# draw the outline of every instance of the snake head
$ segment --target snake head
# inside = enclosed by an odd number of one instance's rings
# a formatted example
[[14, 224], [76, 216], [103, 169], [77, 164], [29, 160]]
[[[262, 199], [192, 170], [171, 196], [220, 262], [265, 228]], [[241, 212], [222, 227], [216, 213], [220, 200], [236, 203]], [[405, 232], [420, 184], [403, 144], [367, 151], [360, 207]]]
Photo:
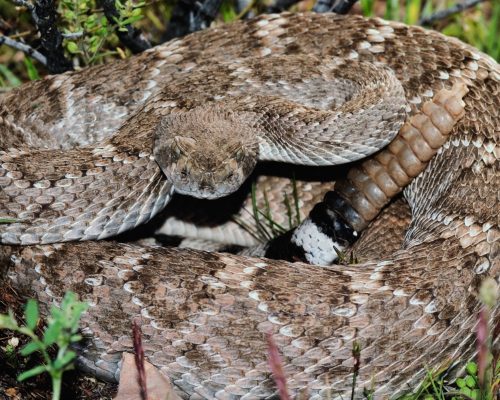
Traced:
[[199, 198], [214, 199], [228, 195], [236, 191], [243, 183], [253, 170], [257, 161], [258, 146], [257, 140], [248, 127], [231, 112], [215, 111], [204, 109], [190, 111], [180, 114], [171, 114], [163, 119], [156, 132], [154, 155], [157, 162], [167, 178], [173, 185], [177, 192]]

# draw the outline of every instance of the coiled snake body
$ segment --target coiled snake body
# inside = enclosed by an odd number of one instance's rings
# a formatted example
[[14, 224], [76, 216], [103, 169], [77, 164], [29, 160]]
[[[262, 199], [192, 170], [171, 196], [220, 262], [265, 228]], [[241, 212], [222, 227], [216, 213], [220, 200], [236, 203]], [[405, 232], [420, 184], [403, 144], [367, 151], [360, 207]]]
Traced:
[[[80, 357], [83, 367], [107, 379], [115, 378], [121, 352], [131, 350], [130, 320], [141, 319], [147, 359], [167, 374], [185, 398], [266, 398], [276, 391], [267, 366], [264, 334], [271, 331], [281, 352], [290, 390], [314, 398], [333, 397], [350, 389], [353, 341], [362, 346], [359, 387], [374, 385], [375, 393], [388, 396], [405, 390], [423, 376], [422, 366], [464, 361], [474, 353], [473, 329], [478, 308], [477, 291], [485, 276], [499, 277], [498, 161], [500, 69], [493, 60], [465, 44], [436, 33], [376, 19], [310, 14], [269, 15], [191, 35], [124, 61], [50, 78], [5, 95], [1, 100], [0, 175], [0, 215], [19, 220], [0, 226], [2, 269], [15, 288], [36, 291], [36, 296], [44, 305], [60, 299], [65, 290], [73, 290], [92, 305], [82, 324], [91, 341]], [[376, 147], [366, 146], [366, 122], [359, 131], [363, 139], [344, 149], [337, 141], [331, 145], [342, 157], [356, 147], [357, 158], [375, 151], [388, 141], [381, 132], [400, 132], [389, 148], [355, 167], [335, 188], [354, 211], [342, 214], [357, 231], [363, 230], [393, 196], [415, 177], [404, 193], [413, 214], [403, 242], [388, 253], [376, 252], [358, 265], [321, 267], [224, 254], [103, 242], [40, 244], [79, 239], [97, 239], [111, 236], [146, 221], [163, 208], [170, 197], [172, 182], [209, 198], [216, 174], [231, 186], [232, 161], [222, 156], [220, 175], [209, 165], [213, 158], [204, 161], [209, 173], [192, 182], [178, 171], [199, 167], [196, 161], [167, 160], [179, 169], [164, 167], [161, 154], [181, 154], [197, 140], [178, 134], [170, 140], [172, 152], [152, 154], [153, 141], [168, 130], [198, 129], [200, 120], [207, 123], [211, 134], [219, 132], [211, 123], [221, 117], [230, 132], [271, 126], [276, 118], [288, 128], [266, 131], [278, 135], [279, 146], [266, 145], [265, 139], [248, 144], [249, 153], [286, 155], [289, 161], [297, 161], [293, 141], [282, 135], [297, 126], [320, 127], [340, 107], [355, 115], [356, 95], [327, 98], [310, 96], [307, 84], [317, 79], [328, 89], [328, 82], [349, 86], [356, 80], [348, 75], [351, 62], [396, 77], [405, 97], [374, 95], [376, 110], [379, 98], [400, 99], [391, 112], [374, 123]], [[262, 107], [258, 126], [253, 113], [263, 91], [300, 104], [292, 112], [278, 99], [272, 113]], [[377, 220], [366, 229], [363, 241], [384, 247], [385, 234]], [[315, 262], [314, 248], [299, 232], [311, 232], [314, 216], [297, 230], [306, 258]], [[326, 144], [317, 149], [310, 142], [298, 147], [310, 158], [322, 159], [327, 156], [318, 153], [330, 145], [322, 136], [311, 135]], [[231, 83], [243, 85], [249, 99], [239, 102], [231, 98]], [[265, 69], [274, 62], [282, 65], [291, 75], [280, 78]], [[192, 97], [182, 97], [177, 91], [198, 80]], [[320, 120], [308, 121], [307, 107], [319, 108]], [[186, 125], [182, 110], [199, 115]], [[300, 89], [293, 99], [286, 88], [293, 83]], [[248, 154], [235, 151], [234, 159], [242, 162]], [[221, 150], [230, 152], [234, 144], [229, 138]], [[378, 221], [391, 216], [391, 205]], [[233, 110], [242, 111], [245, 117], [234, 117]], [[321, 254], [318, 261], [329, 260], [329, 254]], [[408, 114], [405, 123], [401, 118], [403, 108]], [[266, 90], [250, 91], [256, 85]], [[328, 71], [336, 71], [329, 82]]]

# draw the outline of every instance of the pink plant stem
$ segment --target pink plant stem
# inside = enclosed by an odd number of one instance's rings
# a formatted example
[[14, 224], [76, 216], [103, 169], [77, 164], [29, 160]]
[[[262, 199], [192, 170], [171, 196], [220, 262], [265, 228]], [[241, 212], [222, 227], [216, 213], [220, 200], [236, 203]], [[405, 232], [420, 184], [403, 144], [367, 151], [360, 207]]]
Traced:
[[135, 362], [138, 374], [138, 384], [139, 384], [141, 400], [147, 400], [148, 398], [147, 390], [145, 369], [144, 362], [144, 351], [142, 346], [142, 342], [141, 331], [140, 326], [133, 320], [133, 338], [134, 354]]
[[489, 313], [488, 308], [484, 307], [480, 310], [478, 319], [477, 330], [477, 350], [478, 354], [477, 358], [478, 370], [478, 377], [479, 385], [482, 389], [484, 387], [485, 375], [486, 370], [488, 361], [488, 327]]
[[286, 382], [286, 378], [283, 370], [281, 358], [278, 349], [274, 340], [271, 332], [267, 332], [268, 353], [269, 363], [271, 371], [273, 375], [274, 380], [278, 389], [279, 396], [281, 400], [291, 400], [287, 389]]

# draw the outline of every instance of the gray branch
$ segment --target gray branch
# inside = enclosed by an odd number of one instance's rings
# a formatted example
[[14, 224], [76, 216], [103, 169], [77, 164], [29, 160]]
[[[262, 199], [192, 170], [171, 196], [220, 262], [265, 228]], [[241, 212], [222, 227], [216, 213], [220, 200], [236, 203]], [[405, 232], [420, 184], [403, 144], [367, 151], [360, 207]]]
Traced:
[[286, 10], [296, 3], [300, 0], [274, 0], [268, 7], [266, 11], [266, 13], [279, 13]]
[[29, 10], [32, 11], [34, 9], [33, 5], [29, 2], [25, 0], [13, 0], [13, 3], [19, 6], [25, 7]]
[[4, 44], [10, 47], [20, 51], [31, 57], [45, 66], [47, 66], [47, 58], [42, 54], [30, 46], [12, 39], [4, 35], [0, 35], [0, 45]]
[[419, 21], [419, 25], [428, 25], [434, 22], [445, 19], [451, 15], [458, 13], [466, 9], [473, 7], [478, 4], [485, 0], [464, 0], [463, 2], [455, 4], [455, 5], [447, 9], [439, 11], [427, 17], [422, 17]]
[[179, 0], [174, 8], [166, 31], [162, 36], [162, 42], [172, 39], [176, 37], [180, 37], [193, 32], [207, 28], [215, 18], [222, 4], [222, 0]]
[[21, 7], [25, 7], [30, 13], [35, 24], [39, 23], [38, 22], [38, 18], [36, 14], [34, 6], [31, 2], [24, 0], [13, 0], [13, 3], [16, 5]]
[[338, 14], [347, 14], [352, 7], [358, 0], [317, 0], [313, 8], [314, 12], [322, 13], [329, 12], [334, 12]]
[[57, 14], [55, 0], [35, 0], [31, 2], [27, 0], [12, 0], [16, 5], [24, 7], [30, 12], [34, 23], [40, 35], [40, 47], [45, 58], [44, 64], [52, 75], [74, 69], [73, 68], [72, 62], [65, 57], [62, 45], [63, 37], [56, 24], [58, 16]]
[[84, 33], [83, 31], [77, 31], [79, 32], [62, 33], [62, 37], [66, 39], [76, 39], [81, 37], [85, 34]]

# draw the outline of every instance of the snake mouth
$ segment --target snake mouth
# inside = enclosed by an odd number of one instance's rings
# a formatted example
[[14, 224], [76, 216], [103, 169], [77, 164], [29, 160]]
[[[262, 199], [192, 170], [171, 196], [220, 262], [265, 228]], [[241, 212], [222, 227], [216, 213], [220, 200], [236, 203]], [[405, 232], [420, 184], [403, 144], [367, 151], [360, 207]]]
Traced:
[[213, 200], [230, 195], [238, 189], [232, 189], [229, 187], [220, 187], [216, 188], [210, 187], [205, 188], [197, 187], [178, 187], [174, 185], [175, 191], [177, 193], [200, 199]]
[[247, 177], [247, 175], [236, 171], [227, 173], [227, 170], [219, 174], [201, 174], [188, 170], [184, 170], [180, 173], [175, 170], [167, 169], [165, 176], [172, 184], [176, 193], [189, 196], [200, 199], [216, 199], [230, 195], [236, 192], [241, 186]]

